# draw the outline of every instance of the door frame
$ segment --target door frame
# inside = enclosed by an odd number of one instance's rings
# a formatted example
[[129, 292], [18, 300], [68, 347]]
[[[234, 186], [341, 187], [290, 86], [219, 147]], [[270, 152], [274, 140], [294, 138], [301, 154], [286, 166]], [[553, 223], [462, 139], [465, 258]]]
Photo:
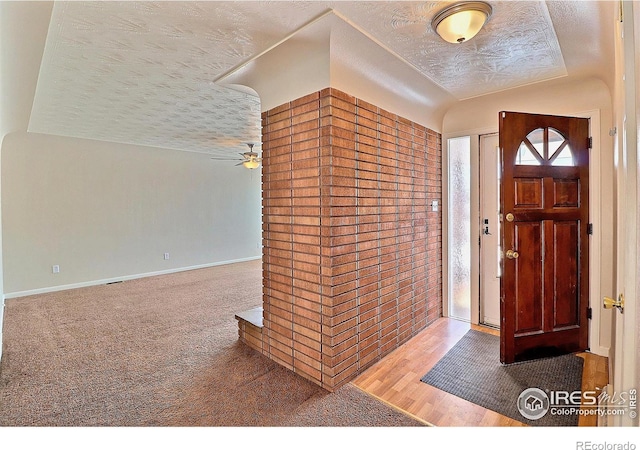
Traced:
[[[487, 127], [446, 134], [442, 137], [442, 201], [443, 277], [443, 315], [448, 318], [449, 298], [449, 285], [448, 200], [449, 166], [448, 139], [467, 136], [471, 137], [471, 238], [472, 245], [471, 254], [471, 324], [479, 324], [480, 316], [479, 288], [480, 284], [480, 259], [479, 244], [475, 245], [480, 235], [479, 162], [480, 135], [499, 133], [497, 127]], [[590, 135], [593, 141], [590, 157], [589, 169], [590, 173], [589, 181], [590, 199], [589, 197], [590, 221], [593, 225], [593, 233], [590, 237], [589, 278], [589, 304], [592, 309], [592, 318], [589, 325], [589, 349], [593, 354], [609, 357], [609, 347], [602, 347], [600, 337], [600, 329], [602, 305], [601, 282], [601, 244], [602, 240], [601, 197], [601, 121], [599, 109], [579, 112], [554, 112], [522, 111], [533, 113], [559, 115], [567, 115], [590, 119]]]
[[[483, 199], [479, 198], [484, 194], [485, 190], [483, 183], [483, 168], [482, 164], [483, 158], [483, 149], [482, 142], [483, 138], [489, 139], [494, 136], [497, 143], [499, 140], [499, 133], [491, 133], [489, 134], [483, 134], [479, 135], [479, 150], [478, 154], [479, 160], [478, 171], [479, 177], [478, 181], [479, 189], [478, 205], [479, 211], [479, 245], [479, 268], [478, 286], [479, 292], [477, 297], [478, 305], [478, 323], [482, 323], [483, 304], [486, 305], [482, 300], [483, 286], [483, 278], [484, 272], [482, 272], [483, 250], [483, 243], [485, 240], [483, 233], [483, 220], [492, 214], [483, 214]], [[496, 222], [490, 224], [490, 230], [499, 243], [500, 240], [501, 224], [499, 228], [498, 217], [491, 216]], [[500, 315], [499, 311], [500, 305], [500, 289], [498, 280], [498, 288], [497, 297], [495, 301], [498, 310], [496, 319], [499, 327]], [[500, 196], [500, 186], [497, 184], [497, 207], [499, 210]], [[495, 157], [500, 161], [500, 155], [498, 150], [496, 150]], [[496, 254], [492, 252], [494, 259]], [[493, 169], [497, 169], [497, 165]], [[487, 325], [492, 327], [494, 325]]]
[[[614, 150], [617, 156], [616, 167], [616, 183], [617, 201], [616, 210], [617, 232], [616, 277], [614, 291], [609, 294], [616, 299], [621, 292], [626, 298], [624, 313], [614, 309], [612, 342], [609, 369], [609, 387], [612, 392], [628, 392], [632, 389], [640, 388], [637, 384], [639, 360], [638, 354], [637, 328], [640, 321], [640, 309], [637, 304], [637, 296], [640, 291], [640, 280], [636, 277], [640, 266], [637, 249], [640, 244], [640, 234], [638, 230], [640, 211], [637, 203], [640, 192], [640, 141], [640, 125], [637, 114], [640, 109], [640, 91], [636, 88], [640, 74], [640, 62], [637, 58], [636, 52], [640, 44], [640, 9], [633, 2], [620, 2], [620, 13], [624, 20], [617, 23], [616, 52], [616, 60], [623, 64], [615, 69], [620, 85], [616, 95], [621, 109], [615, 121], [618, 131]], [[638, 427], [639, 419], [628, 414], [618, 416], [610, 416], [605, 423], [610, 426]]]

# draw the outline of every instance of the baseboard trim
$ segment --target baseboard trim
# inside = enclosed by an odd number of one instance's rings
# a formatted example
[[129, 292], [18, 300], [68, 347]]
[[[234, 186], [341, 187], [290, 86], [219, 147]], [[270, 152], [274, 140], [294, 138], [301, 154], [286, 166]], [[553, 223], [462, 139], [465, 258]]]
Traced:
[[29, 290], [12, 292], [3, 294], [5, 299], [10, 299], [40, 294], [100, 285], [149, 277], [187, 271], [249, 261], [262, 259], [261, 255], [252, 257], [242, 258], [198, 265], [145, 273], [124, 276], [90, 281], [63, 285], [54, 286]]
[[609, 358], [610, 354], [610, 348], [600, 346], [596, 346], [596, 347], [590, 349], [589, 351], [594, 354], [605, 357]]

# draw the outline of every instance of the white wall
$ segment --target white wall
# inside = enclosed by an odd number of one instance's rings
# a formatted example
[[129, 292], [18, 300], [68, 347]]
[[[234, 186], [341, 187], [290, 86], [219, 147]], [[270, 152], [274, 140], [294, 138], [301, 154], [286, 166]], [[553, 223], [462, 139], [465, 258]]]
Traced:
[[[2, 149], [2, 188], [4, 287], [7, 298], [32, 291], [186, 268], [220, 262], [259, 257], [261, 253], [261, 206], [260, 171], [234, 166], [234, 162], [212, 161], [209, 155], [18, 132], [6, 136]], [[52, 274], [53, 264], [60, 265], [60, 273]], [[170, 253], [170, 260], [163, 260], [165, 251]]]
[[320, 37], [312, 35], [311, 31], [321, 27], [317, 22], [302, 33], [294, 36], [267, 51], [218, 81], [218, 83], [227, 83], [232, 85], [249, 87], [258, 94], [261, 100], [261, 111], [267, 111], [290, 101], [321, 90], [329, 86], [330, 82], [329, 72], [330, 58], [328, 29], [318, 33]]
[[338, 89], [440, 133], [444, 113], [455, 100], [453, 96], [376, 42], [367, 34], [335, 10], [329, 10], [286, 40], [221, 78], [218, 82], [250, 87], [260, 95], [262, 110], [266, 111], [285, 103], [329, 87]]
[[[0, 6], [0, 147], [7, 133], [22, 129], [26, 130], [45, 40], [52, 10], [53, 2], [13, 2], [1, 1]], [[0, 358], [2, 354], [2, 336], [4, 289], [0, 275]], [[0, 238], [0, 253], [2, 249], [1, 236]], [[0, 262], [0, 273], [2, 273], [1, 260]]]
[[[601, 190], [592, 194], [600, 196], [596, 211], [592, 210], [591, 214], [596, 226], [600, 223], [601, 244], [592, 255], [600, 255], [599, 292], [591, 298], [609, 296], [613, 289], [614, 271], [614, 250], [612, 245], [615, 227], [614, 220], [614, 155], [613, 138], [609, 136], [609, 131], [613, 126], [612, 96], [610, 90], [604, 82], [594, 77], [578, 80], [561, 79], [463, 101], [450, 108], [445, 115], [443, 123], [443, 146], [448, 137], [465, 134], [476, 135], [498, 131], [498, 112], [503, 111], [513, 111], [544, 114], [565, 115], [576, 115], [596, 110], [600, 117], [599, 142], [594, 142], [594, 151], [599, 151], [599, 175], [601, 182]], [[606, 354], [611, 341], [611, 311], [602, 309], [600, 302], [594, 305], [594, 319], [598, 320], [598, 349], [594, 349], [600, 354]]]
[[[210, 159], [205, 155], [69, 138], [26, 133], [53, 4], [53, 2], [0, 2], [0, 103], [2, 215], [6, 220], [2, 224], [4, 277], [0, 277], [0, 291], [10, 297], [40, 290], [57, 289], [118, 278], [129, 277], [260, 256], [260, 173]], [[50, 272], [53, 264], [60, 264], [60, 273], [55, 275]], [[168, 262], [162, 258], [165, 252], [171, 253]]]
[[[602, 81], [595, 78], [587, 78], [579, 80], [558, 79], [545, 83], [541, 83], [462, 101], [453, 106], [446, 112], [443, 123], [443, 135], [461, 131], [485, 129], [489, 128], [498, 130], [498, 111], [518, 111], [543, 114], [573, 114], [577, 112], [595, 109], [601, 109], [603, 118], [601, 129], [607, 132], [612, 125], [612, 99], [608, 86]], [[610, 140], [606, 140], [607, 146], [612, 146]]]

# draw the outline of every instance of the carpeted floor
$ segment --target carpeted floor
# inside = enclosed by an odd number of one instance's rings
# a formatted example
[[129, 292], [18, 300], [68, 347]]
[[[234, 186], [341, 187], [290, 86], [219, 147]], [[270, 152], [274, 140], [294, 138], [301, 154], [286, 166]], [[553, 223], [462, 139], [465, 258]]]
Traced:
[[204, 426], [356, 426], [363, 427], [418, 426], [423, 424], [389, 407], [349, 384], [331, 394], [239, 343], [235, 313], [257, 306], [261, 303], [261, 264], [260, 260], [112, 284], [7, 300], [4, 321], [4, 352], [0, 366], [0, 426]]

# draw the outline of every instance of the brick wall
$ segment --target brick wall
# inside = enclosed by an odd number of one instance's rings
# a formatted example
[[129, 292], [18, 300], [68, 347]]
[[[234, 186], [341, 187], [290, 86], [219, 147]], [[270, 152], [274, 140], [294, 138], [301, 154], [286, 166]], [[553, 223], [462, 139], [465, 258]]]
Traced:
[[441, 146], [440, 135], [419, 125], [334, 89], [328, 88], [263, 113], [263, 314], [262, 345], [252, 345], [272, 359], [329, 390], [337, 388], [403, 343], [441, 315], [441, 250], [442, 236], [440, 212], [431, 212], [431, 202], [436, 199], [441, 205]]

